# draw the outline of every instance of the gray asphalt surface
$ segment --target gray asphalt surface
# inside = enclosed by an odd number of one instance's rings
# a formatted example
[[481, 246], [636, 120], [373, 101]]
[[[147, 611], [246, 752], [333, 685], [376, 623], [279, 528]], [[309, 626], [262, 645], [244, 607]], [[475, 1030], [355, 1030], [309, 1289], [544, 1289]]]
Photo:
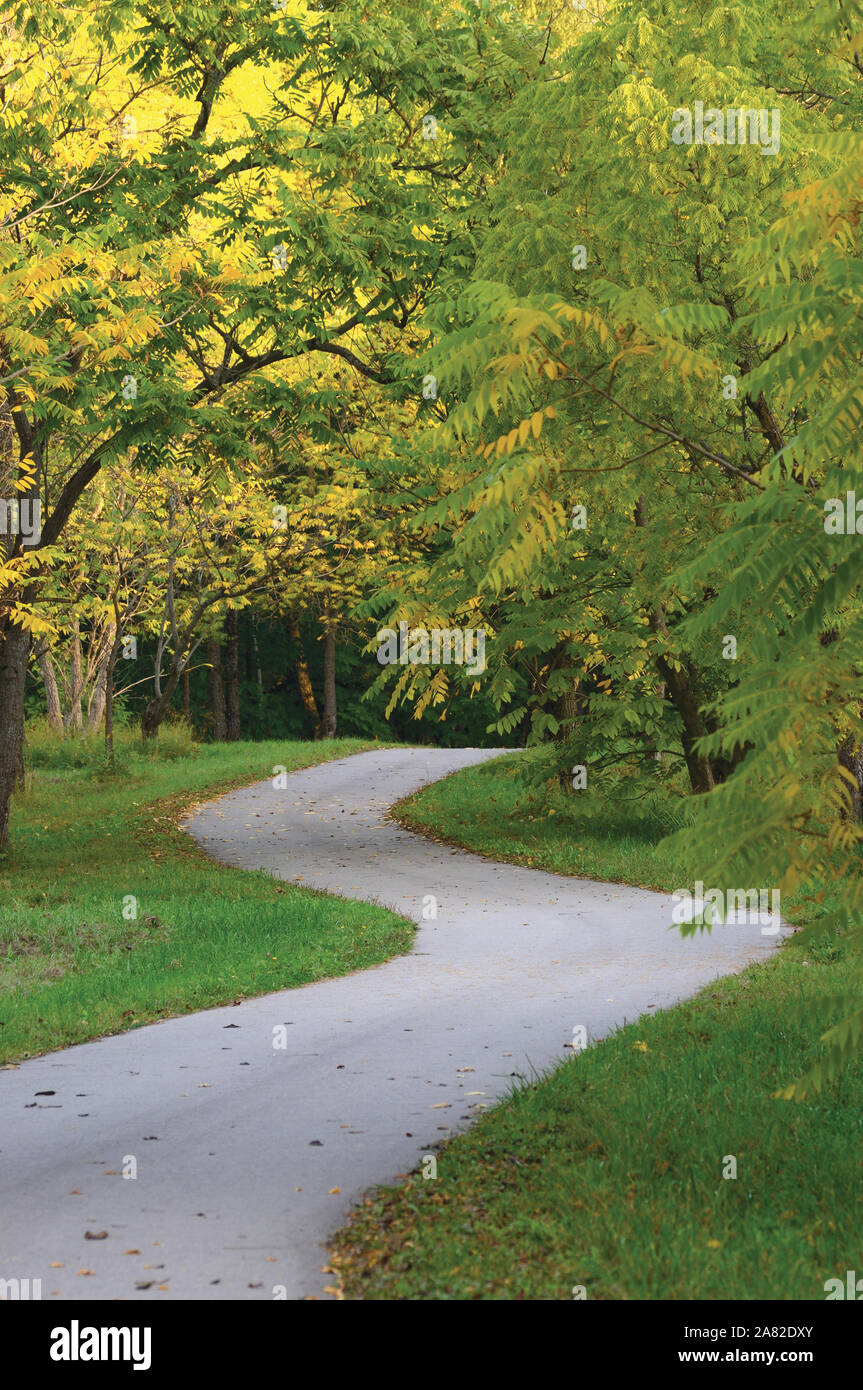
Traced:
[[[367, 1187], [413, 1168], [434, 1143], [465, 1126], [521, 1078], [572, 1057], [573, 1028], [585, 1027], [592, 1041], [648, 1011], [664, 1008], [774, 950], [777, 938], [762, 936], [757, 925], [740, 923], [684, 940], [671, 924], [671, 896], [490, 862], [405, 832], [384, 817], [386, 808], [424, 784], [495, 755], [487, 750], [382, 749], [292, 774], [284, 791], [266, 782], [225, 796], [197, 811], [186, 826], [209, 855], [233, 866], [268, 869], [284, 879], [389, 906], [420, 924], [413, 952], [372, 970], [145, 1027], [33, 1060], [0, 1074], [0, 1278], [42, 1279], [42, 1299], [255, 1299], [327, 1297], [326, 1241]], [[437, 898], [437, 920], [421, 920], [425, 896]], [[274, 1048], [274, 1028], [286, 1027], [287, 1048]], [[138, 1161], [135, 1180], [122, 1177], [129, 1156]], [[445, 1156], [437, 1180], [446, 1182]]]

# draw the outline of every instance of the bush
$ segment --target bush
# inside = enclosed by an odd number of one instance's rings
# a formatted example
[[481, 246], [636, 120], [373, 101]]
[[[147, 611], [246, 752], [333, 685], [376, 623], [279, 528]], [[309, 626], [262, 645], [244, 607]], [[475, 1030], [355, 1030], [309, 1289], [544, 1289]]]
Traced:
[[[27, 769], [88, 770], [95, 776], [105, 771], [105, 746], [103, 729], [91, 732], [68, 733], [64, 736], [54, 733], [45, 717], [28, 720], [26, 727], [25, 760]], [[122, 722], [114, 727], [115, 764], [120, 768], [145, 760], [172, 761], [195, 754], [197, 748], [191, 728], [181, 717], [163, 725], [158, 738], [144, 743], [138, 727]]]

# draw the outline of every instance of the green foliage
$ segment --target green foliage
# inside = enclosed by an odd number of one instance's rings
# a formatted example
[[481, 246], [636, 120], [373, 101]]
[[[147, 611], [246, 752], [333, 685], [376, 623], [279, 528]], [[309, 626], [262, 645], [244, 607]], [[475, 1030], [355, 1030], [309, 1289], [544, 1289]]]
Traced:
[[[183, 730], [176, 730], [158, 753], [148, 754], [121, 741], [120, 752], [127, 765], [122, 776], [103, 777], [98, 759], [70, 766], [39, 755], [16, 819], [13, 863], [0, 864], [0, 886], [4, 907], [0, 933], [0, 1061], [11, 1061], [165, 1018], [375, 965], [408, 948], [414, 933], [410, 922], [369, 903], [344, 901], [274, 879], [270, 874], [243, 874], [209, 860], [176, 824], [190, 804], [270, 774], [276, 763], [292, 770], [343, 757], [371, 746], [352, 739], [312, 743], [258, 742], [204, 747], [182, 753]], [[126, 921], [121, 910], [126, 892], [138, 898], [138, 918]], [[83, 739], [63, 743], [62, 749], [82, 749]]]
[[[259, 3], [55, 3], [10, 6], [2, 71], [0, 297], [5, 479], [22, 496], [37, 486], [52, 506], [38, 552], [3, 548], [0, 638], [17, 623], [48, 641], [70, 642], [72, 608], [89, 641], [110, 622], [108, 595], [141, 591], [141, 634], [176, 664], [248, 607], [263, 635], [297, 620], [317, 678], [322, 634], [338, 637], [338, 678], [349, 686], [346, 728], [450, 740], [529, 742], [540, 749], [532, 775], [550, 787], [584, 764], [599, 795], [622, 765], [657, 775], [668, 794], [684, 767], [702, 803], [680, 841], [704, 882], [765, 883], [808, 905], [812, 934], [856, 952], [863, 906], [860, 866], [863, 730], [859, 539], [826, 524], [832, 504], [860, 486], [863, 375], [859, 190], [863, 169], [859, 1], [760, 7], [634, 0], [593, 8], [461, 4]], [[171, 497], [170, 479], [217, 479], [177, 564], [156, 519], [110, 550], [117, 509], [93, 481], [148, 479], [152, 497]], [[375, 631], [398, 623], [484, 632], [487, 670], [425, 665], [376, 667]], [[243, 694], [253, 732], [311, 731], [313, 713], [282, 704], [297, 653], [284, 641], [263, 682], [247, 672]], [[772, 128], [745, 119], [699, 143], [679, 143], [680, 115], [698, 104], [721, 112], [764, 113]], [[852, 996], [823, 1058], [794, 1094], [831, 1076], [863, 1030]], [[269, 502], [289, 514], [289, 536], [272, 540]], [[205, 670], [195, 670], [191, 699], [203, 727]], [[52, 617], [64, 591], [70, 596], [66, 627]], [[118, 389], [125, 373], [140, 384], [131, 400]], [[842, 899], [822, 896], [838, 876]]]
[[[498, 732], [528, 719], [531, 740], [545, 743], [549, 778], [584, 763], [594, 772], [662, 751], [687, 763], [693, 791], [709, 793], [679, 842], [705, 883], [764, 884], [805, 905], [807, 939], [838, 939], [856, 951], [863, 911], [860, 857], [863, 756], [859, 654], [863, 637], [858, 540], [825, 526], [825, 502], [859, 488], [863, 388], [859, 200], [863, 147], [858, 6], [814, 7], [799, 0], [782, 12], [624, 1], [557, 55], [553, 79], [520, 92], [503, 118], [506, 150], [468, 286], [457, 276], [440, 288], [427, 317], [434, 338], [423, 363], [438, 379], [447, 417], [430, 437], [429, 457], [452, 483], [416, 517], [416, 526], [449, 539], [429, 571], [426, 606], [406, 589], [398, 614], [471, 611], [489, 633], [488, 691], [499, 708]], [[778, 150], [764, 151], [756, 140], [685, 145], [671, 139], [676, 111], [698, 102], [722, 110], [759, 109], [781, 122]], [[854, 971], [845, 1017], [825, 1035], [826, 1055], [782, 1094], [801, 1097], [830, 1077], [863, 1037]], [[430, 678], [401, 676], [397, 695], [426, 700]]]
[[[44, 718], [34, 717], [27, 722], [26, 768], [35, 772], [80, 770], [96, 776], [104, 769], [105, 754], [103, 736], [100, 730], [68, 735], [60, 739]], [[182, 719], [175, 717], [165, 724], [158, 740], [142, 743], [138, 730], [127, 722], [121, 723], [115, 730], [116, 770], [124, 775], [133, 775], [145, 769], [155, 761], [164, 762], [194, 758], [198, 750], [192, 729]]]

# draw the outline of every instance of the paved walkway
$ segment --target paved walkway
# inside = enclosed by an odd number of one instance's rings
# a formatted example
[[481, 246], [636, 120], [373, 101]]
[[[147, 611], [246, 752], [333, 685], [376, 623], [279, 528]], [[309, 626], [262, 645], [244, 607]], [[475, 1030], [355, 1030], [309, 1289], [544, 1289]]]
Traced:
[[[422, 785], [495, 755], [487, 750], [382, 749], [291, 774], [285, 791], [265, 782], [207, 804], [186, 827], [212, 857], [245, 868], [263, 868], [304, 885], [387, 905], [420, 923], [414, 951], [372, 970], [168, 1021], [49, 1055], [0, 1074], [0, 1278], [41, 1278], [43, 1297], [261, 1299], [325, 1296], [326, 1239], [367, 1187], [414, 1167], [430, 1145], [461, 1128], [516, 1081], [572, 1055], [573, 1028], [582, 1026], [593, 1040], [649, 1010], [663, 1008], [775, 949], [757, 926], [733, 925], [685, 940], [671, 929], [671, 896], [490, 862], [405, 832], [384, 817], [385, 808]], [[426, 897], [437, 899], [438, 918], [421, 922]], [[121, 1176], [128, 1155], [138, 1160], [135, 1181]], [[273, 1048], [274, 1030], [281, 1024], [288, 1047]]]

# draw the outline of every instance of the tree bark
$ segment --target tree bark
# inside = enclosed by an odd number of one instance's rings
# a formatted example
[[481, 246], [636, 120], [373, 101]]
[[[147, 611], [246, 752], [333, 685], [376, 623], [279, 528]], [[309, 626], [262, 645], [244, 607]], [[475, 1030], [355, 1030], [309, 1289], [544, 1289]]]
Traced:
[[47, 640], [43, 637], [39, 642], [35, 653], [44, 685], [49, 726], [53, 732], [62, 735], [63, 731], [63, 719], [55, 670], [48, 645]]
[[[8, 591], [3, 594], [0, 610], [0, 855], [8, 852], [12, 794], [24, 783], [25, 691], [32, 640], [30, 632], [10, 621], [10, 613], [15, 597], [30, 601], [34, 594], [34, 585], [28, 584], [15, 595]], [[27, 491], [17, 493], [19, 503], [27, 501], [32, 505], [38, 500], [42, 461], [41, 445], [30, 429], [29, 421], [23, 409], [14, 414], [12, 406], [18, 402], [15, 387], [9, 382], [3, 392], [3, 401], [0, 407], [0, 495], [6, 496], [16, 469], [16, 453], [19, 464], [28, 458], [35, 466]], [[19, 550], [20, 534], [9, 517], [9, 526], [0, 533], [0, 557], [9, 561]], [[0, 356], [4, 366], [9, 366], [8, 356], [3, 343]], [[18, 467], [18, 481], [24, 481], [22, 468]]]
[[221, 657], [220, 646], [217, 640], [212, 639], [207, 642], [207, 658], [209, 665], [209, 678], [210, 700], [213, 723], [213, 741], [225, 741], [227, 731], [225, 702], [221, 670]]
[[112, 623], [107, 631], [107, 646], [104, 657], [100, 663], [95, 686], [88, 714], [88, 732], [99, 728], [106, 710], [107, 698], [108, 668], [110, 663], [113, 673], [112, 654], [115, 650], [116, 638], [116, 628]]
[[851, 773], [855, 780], [856, 788], [847, 783], [848, 808], [844, 815], [855, 821], [859, 821], [863, 812], [863, 747], [853, 739], [848, 739], [841, 746], [838, 752], [838, 759], [841, 766]]
[[264, 697], [263, 680], [259, 647], [256, 634], [256, 619], [253, 615], [250, 621], [251, 639], [254, 655], [257, 691], [257, 710], [259, 731], [264, 727]]
[[326, 740], [335, 738], [337, 731], [337, 694], [335, 678], [335, 663], [336, 643], [334, 630], [330, 628], [324, 634], [323, 669], [323, 691], [324, 703], [321, 727], [321, 737]]
[[[700, 794], [713, 789], [716, 782], [709, 758], [695, 750], [696, 741], [708, 732], [700, 711], [700, 705], [689, 674], [681, 662], [681, 670], [675, 669], [661, 652], [656, 654], [657, 669], [683, 725], [681, 740], [692, 791]], [[658, 604], [648, 614], [649, 624], [653, 633], [668, 641], [669, 634], [662, 605]], [[646, 501], [642, 495], [635, 505], [634, 519], [636, 527], [647, 527], [648, 517]]]
[[122, 645], [122, 633], [115, 627], [113, 631], [113, 638], [106, 657], [104, 679], [105, 701], [105, 749], [106, 759], [112, 770], [114, 766], [114, 674], [116, 662]]
[[226, 619], [226, 678], [225, 685], [226, 707], [226, 735], [228, 741], [239, 741], [241, 734], [239, 696], [239, 643], [237, 610], [229, 610]]
[[31, 642], [30, 633], [17, 626], [7, 625], [0, 644], [0, 854], [9, 850], [10, 803], [13, 792], [23, 784], [24, 776], [23, 750], [24, 746], [25, 688]]
[[[579, 679], [574, 679], [569, 689], [565, 690], [556, 703], [554, 713], [561, 726], [556, 735], [558, 741], [565, 742], [570, 739], [583, 714], [583, 698], [581, 692], [581, 683]], [[564, 793], [575, 795], [571, 768], [561, 768], [558, 774], [559, 787]]]
[[108, 676], [106, 691], [104, 737], [106, 760], [112, 769], [114, 765], [114, 707], [113, 684], [113, 668]]
[[307, 712], [312, 716], [315, 722], [315, 737], [319, 737], [320, 731], [320, 718], [310, 674], [302, 642], [298, 619], [293, 615], [289, 621], [289, 627], [290, 633], [297, 645], [296, 670], [297, 682], [302, 703]]
[[82, 731], [83, 725], [81, 699], [84, 683], [81, 640], [78, 621], [76, 619], [72, 626], [71, 655], [71, 680], [68, 696], [68, 705], [64, 722], [66, 730]]
[[[683, 725], [681, 738], [684, 756], [689, 774], [691, 788], [694, 793], [701, 793], [714, 789], [715, 779], [709, 758], [695, 750], [695, 742], [708, 732], [700, 712], [699, 704], [686, 670], [675, 670], [663, 654], [657, 654], [656, 659], [658, 671]], [[667, 638], [668, 634], [662, 607], [658, 606], [649, 616], [650, 627], [656, 633]]]
[[160, 726], [163, 721], [180, 681], [182, 672], [178, 667], [172, 667], [164, 686], [159, 695], [150, 700], [143, 710], [141, 718], [141, 732], [144, 740], [149, 740], [157, 737]]

